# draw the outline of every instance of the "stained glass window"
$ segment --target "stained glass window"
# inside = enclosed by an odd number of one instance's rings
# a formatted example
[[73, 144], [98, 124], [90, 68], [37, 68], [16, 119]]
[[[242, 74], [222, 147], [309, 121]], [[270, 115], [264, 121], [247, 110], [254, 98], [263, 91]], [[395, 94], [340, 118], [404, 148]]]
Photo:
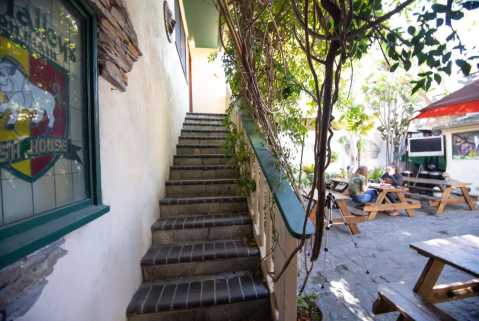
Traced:
[[0, 208], [0, 226], [4, 226], [46, 213], [89, 198], [88, 179], [88, 159], [86, 151], [88, 146], [86, 120], [88, 115], [85, 100], [84, 50], [85, 39], [84, 20], [66, 0], [0, 0]]

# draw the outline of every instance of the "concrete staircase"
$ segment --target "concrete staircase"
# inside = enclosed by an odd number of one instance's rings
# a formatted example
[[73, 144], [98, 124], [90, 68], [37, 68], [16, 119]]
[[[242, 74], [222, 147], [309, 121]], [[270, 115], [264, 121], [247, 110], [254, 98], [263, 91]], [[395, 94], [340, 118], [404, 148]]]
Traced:
[[174, 165], [170, 167], [170, 179], [166, 183], [166, 197], [160, 201], [160, 219], [152, 225], [153, 243], [141, 261], [144, 282], [134, 296], [127, 309], [128, 321], [201, 320], [270, 320], [269, 294], [260, 271], [259, 251], [252, 237], [251, 219], [248, 214], [246, 197], [236, 196], [238, 171], [234, 165], [227, 165], [230, 160], [226, 149], [221, 147], [228, 132], [222, 124], [225, 114], [211, 114], [187, 113], [174, 160]]

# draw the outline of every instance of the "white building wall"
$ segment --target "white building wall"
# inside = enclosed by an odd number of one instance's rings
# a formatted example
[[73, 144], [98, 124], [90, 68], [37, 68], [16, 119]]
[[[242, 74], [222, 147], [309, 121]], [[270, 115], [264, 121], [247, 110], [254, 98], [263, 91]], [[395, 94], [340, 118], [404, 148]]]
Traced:
[[[159, 216], [159, 201], [165, 194], [164, 184], [168, 177], [183, 121], [189, 105], [188, 86], [183, 72], [175, 45], [167, 41], [163, 19], [163, 1], [142, 1], [126, 0], [143, 55], [135, 64], [132, 72], [128, 74], [129, 85], [125, 94], [113, 89], [111, 85], [100, 77], [99, 82], [100, 133], [103, 203], [111, 206], [110, 212], [66, 236], [64, 247], [69, 253], [55, 265], [53, 274], [48, 277], [48, 283], [39, 299], [30, 311], [18, 320], [23, 321], [79, 321], [90, 320], [113, 321], [126, 320], [126, 308], [142, 280], [140, 266], [140, 260], [151, 244], [151, 226]], [[169, 8], [174, 8], [173, 0], [169, 0]]]
[[193, 112], [204, 113], [224, 113], [226, 109], [226, 101], [227, 89], [226, 89], [224, 72], [219, 57], [215, 62], [211, 63], [208, 62], [208, 56], [212, 53], [217, 51], [217, 49], [203, 48], [191, 48], [192, 68], [192, 84], [193, 106]]

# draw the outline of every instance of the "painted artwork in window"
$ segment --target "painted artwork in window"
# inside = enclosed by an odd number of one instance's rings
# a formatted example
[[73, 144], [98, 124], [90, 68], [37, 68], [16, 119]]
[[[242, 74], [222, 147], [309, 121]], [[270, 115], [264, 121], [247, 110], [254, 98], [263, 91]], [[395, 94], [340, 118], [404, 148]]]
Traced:
[[479, 131], [471, 131], [469, 132], [456, 133], [452, 134], [452, 159], [479, 160]]
[[85, 149], [86, 123], [86, 109], [84, 98], [83, 52], [83, 20], [66, 0], [40, 0], [36, 1], [0, 0], [0, 193], [0, 226], [17, 222], [88, 198], [86, 190], [87, 182]]

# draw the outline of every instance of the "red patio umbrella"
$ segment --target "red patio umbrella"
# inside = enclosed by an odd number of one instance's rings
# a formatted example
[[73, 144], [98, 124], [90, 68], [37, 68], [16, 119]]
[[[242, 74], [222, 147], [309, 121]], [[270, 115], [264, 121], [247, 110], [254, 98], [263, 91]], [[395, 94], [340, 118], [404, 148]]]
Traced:
[[461, 89], [426, 107], [420, 110], [420, 114], [412, 119], [425, 118], [430, 118], [444, 116], [465, 114], [479, 112], [479, 79], [465, 86]]

